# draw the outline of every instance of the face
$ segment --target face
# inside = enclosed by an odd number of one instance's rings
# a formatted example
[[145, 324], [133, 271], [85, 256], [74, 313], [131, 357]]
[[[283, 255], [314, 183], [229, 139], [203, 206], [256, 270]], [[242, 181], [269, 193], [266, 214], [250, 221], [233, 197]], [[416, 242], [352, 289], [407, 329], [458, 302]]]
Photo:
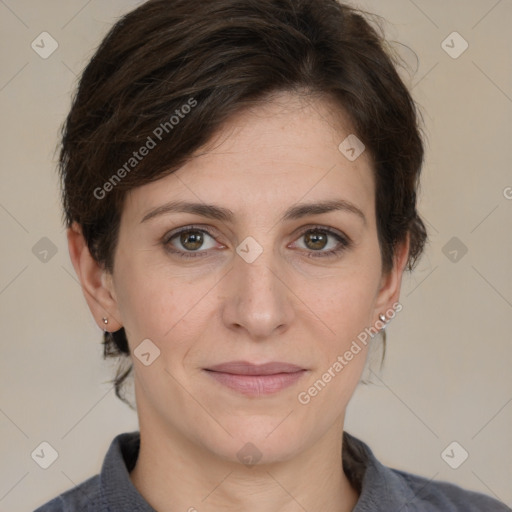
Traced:
[[[383, 275], [376, 223], [375, 188], [370, 158], [366, 151], [351, 162], [337, 147], [351, 132], [349, 124], [332, 118], [335, 107], [324, 100], [305, 100], [283, 93], [269, 103], [233, 117], [215, 140], [175, 173], [130, 192], [123, 210], [113, 272], [106, 285], [112, 295], [111, 311], [126, 329], [131, 352], [147, 354], [141, 357], [133, 356], [136, 397], [141, 427], [166, 433], [225, 459], [236, 461], [238, 452], [249, 441], [258, 448], [264, 462], [288, 459], [313, 446], [330, 428], [343, 425], [344, 412], [358, 382], [365, 363], [368, 347], [359, 341], [359, 351], [349, 359], [344, 356], [364, 329], [375, 325], [379, 314], [388, 310], [397, 299], [403, 261], [389, 274]], [[242, 361], [256, 365], [277, 362], [295, 366], [266, 368], [273, 376], [240, 375], [248, 368], [235, 365], [212, 371], [219, 364]]]

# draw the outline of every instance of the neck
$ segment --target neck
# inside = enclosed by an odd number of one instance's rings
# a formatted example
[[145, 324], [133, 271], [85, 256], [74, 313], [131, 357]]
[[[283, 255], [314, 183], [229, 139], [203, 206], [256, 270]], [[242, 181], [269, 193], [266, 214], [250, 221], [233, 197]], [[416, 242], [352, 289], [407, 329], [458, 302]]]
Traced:
[[250, 467], [221, 458], [177, 432], [155, 428], [155, 423], [140, 423], [141, 444], [136, 465], [130, 475], [133, 484], [152, 507], [160, 512], [169, 512], [179, 510], [191, 512], [237, 511], [242, 510], [249, 512], [316, 512], [352, 512], [359, 496], [342, 470], [342, 446], [343, 418], [340, 418], [324, 436], [296, 456], [288, 460]]

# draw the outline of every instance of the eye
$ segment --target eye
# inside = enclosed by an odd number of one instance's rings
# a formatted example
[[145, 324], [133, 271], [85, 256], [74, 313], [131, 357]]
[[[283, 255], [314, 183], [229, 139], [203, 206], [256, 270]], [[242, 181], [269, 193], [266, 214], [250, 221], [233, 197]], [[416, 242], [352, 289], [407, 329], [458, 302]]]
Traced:
[[[203, 228], [201, 229], [191, 226], [182, 227], [178, 232], [173, 232], [164, 237], [163, 243], [166, 249], [170, 252], [184, 258], [207, 256], [207, 250], [215, 247], [214, 236], [207, 230]], [[208, 245], [204, 243], [209, 239], [213, 240]]]
[[305, 250], [308, 251], [307, 257], [326, 257], [338, 255], [347, 249], [351, 246], [351, 242], [349, 238], [331, 229], [321, 226], [317, 226], [308, 229], [302, 232], [298, 240], [304, 240]]
[[[171, 253], [183, 258], [207, 257], [210, 249], [215, 248], [215, 236], [207, 229], [194, 226], [186, 226], [174, 231], [165, 236], [162, 242], [166, 250]], [[340, 254], [351, 246], [351, 242], [349, 238], [341, 233], [322, 226], [310, 227], [301, 233], [299, 240], [304, 239], [305, 245], [299, 248], [306, 250], [307, 257], [323, 257], [336, 256]], [[222, 244], [219, 248], [225, 248]]]

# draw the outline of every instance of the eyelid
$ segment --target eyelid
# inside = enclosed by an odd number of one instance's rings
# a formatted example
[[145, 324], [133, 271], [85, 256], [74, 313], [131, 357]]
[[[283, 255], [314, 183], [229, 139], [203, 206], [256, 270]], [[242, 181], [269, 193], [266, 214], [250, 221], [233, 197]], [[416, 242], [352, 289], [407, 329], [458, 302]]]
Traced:
[[190, 224], [192, 225], [187, 225], [165, 233], [161, 240], [166, 243], [176, 236], [184, 232], [193, 231], [198, 231], [205, 232], [212, 237], [218, 236], [213, 233], [214, 229], [210, 226], [206, 226], [195, 224]]
[[301, 236], [306, 233], [310, 231], [316, 231], [314, 230], [322, 231], [326, 232], [331, 235], [337, 235], [348, 243], [352, 242], [351, 238], [343, 232], [335, 228], [324, 225], [316, 224], [303, 227], [300, 227], [298, 236]]

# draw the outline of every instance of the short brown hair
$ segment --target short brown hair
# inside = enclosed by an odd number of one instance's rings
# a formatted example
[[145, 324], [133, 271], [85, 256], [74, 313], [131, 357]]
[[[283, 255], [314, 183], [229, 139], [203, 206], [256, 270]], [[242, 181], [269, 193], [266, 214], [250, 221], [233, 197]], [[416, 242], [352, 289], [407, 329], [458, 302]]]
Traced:
[[[158, 179], [177, 170], [197, 149], [209, 141], [227, 119], [247, 105], [266, 101], [271, 93], [282, 91], [308, 91], [312, 94], [333, 98], [348, 115], [358, 136], [372, 156], [376, 186], [377, 227], [384, 271], [391, 269], [396, 245], [410, 238], [410, 250], [407, 268], [412, 270], [423, 249], [427, 237], [425, 227], [416, 210], [416, 194], [423, 157], [423, 147], [416, 106], [385, 48], [384, 39], [359, 11], [333, 0], [150, 0], [120, 19], [111, 29], [83, 72], [70, 112], [63, 127], [60, 170], [65, 221], [68, 227], [74, 222], [79, 223], [92, 256], [110, 272], [113, 268], [113, 258], [124, 200], [127, 191]], [[104, 356], [129, 355], [125, 330], [105, 333]], [[155, 137], [156, 127], [161, 127], [162, 143], [157, 144], [139, 161], [131, 161], [134, 152]], [[122, 384], [132, 367], [115, 378], [116, 393], [119, 398]], [[185, 115], [183, 106], [195, 101], [193, 110]], [[170, 119], [179, 117], [178, 125]]]

